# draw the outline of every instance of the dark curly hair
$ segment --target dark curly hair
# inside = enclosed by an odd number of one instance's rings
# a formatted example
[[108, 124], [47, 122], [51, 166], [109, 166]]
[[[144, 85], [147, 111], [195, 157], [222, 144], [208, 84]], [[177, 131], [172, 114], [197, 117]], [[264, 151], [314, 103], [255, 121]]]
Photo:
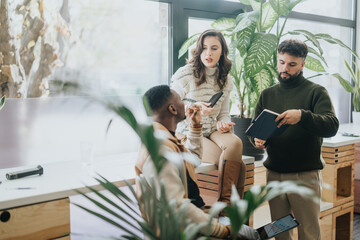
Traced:
[[172, 95], [172, 93], [170, 87], [167, 85], [157, 85], [159, 86], [155, 86], [146, 91], [146, 92], [144, 95], [144, 97], [148, 102], [152, 111], [160, 110], [169, 99]]
[[308, 48], [306, 44], [302, 41], [294, 39], [288, 39], [290, 40], [285, 40], [279, 44], [278, 49], [278, 53], [284, 54], [282, 53], [287, 53], [290, 55], [297, 57], [301, 57], [305, 60], [306, 57], [308, 52]]
[[201, 54], [203, 50], [203, 42], [206, 37], [211, 36], [217, 37], [221, 44], [222, 50], [222, 54], [220, 58], [218, 63], [219, 71], [217, 79], [217, 83], [220, 89], [223, 89], [227, 81], [227, 76], [231, 69], [232, 63], [227, 57], [229, 52], [226, 42], [222, 33], [214, 29], [210, 29], [203, 32], [198, 39], [196, 44], [196, 48], [192, 52], [192, 59], [187, 62], [193, 64], [195, 69], [194, 72], [194, 76], [200, 80], [195, 85], [199, 86], [205, 82], [206, 82], [206, 76], [205, 67], [201, 60]]

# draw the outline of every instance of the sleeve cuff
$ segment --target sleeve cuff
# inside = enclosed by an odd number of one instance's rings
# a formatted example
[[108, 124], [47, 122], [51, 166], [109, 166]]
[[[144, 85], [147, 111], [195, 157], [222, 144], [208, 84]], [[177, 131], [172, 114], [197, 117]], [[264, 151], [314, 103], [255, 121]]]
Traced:
[[194, 137], [198, 137], [202, 136], [202, 124], [198, 124], [200, 125], [193, 126], [189, 126], [189, 130], [188, 134]]

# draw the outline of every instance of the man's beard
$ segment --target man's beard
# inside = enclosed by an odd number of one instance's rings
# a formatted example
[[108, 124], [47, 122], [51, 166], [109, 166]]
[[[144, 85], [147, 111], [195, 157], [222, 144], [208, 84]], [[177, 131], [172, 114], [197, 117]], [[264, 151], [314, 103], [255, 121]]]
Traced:
[[[302, 71], [300, 71], [298, 72], [293, 75], [290, 74], [286, 72], [282, 72], [278, 73], [278, 80], [283, 83], [287, 83], [291, 82], [299, 76]], [[283, 78], [282, 79], [281, 74], [285, 73], [290, 77], [288, 78]]]

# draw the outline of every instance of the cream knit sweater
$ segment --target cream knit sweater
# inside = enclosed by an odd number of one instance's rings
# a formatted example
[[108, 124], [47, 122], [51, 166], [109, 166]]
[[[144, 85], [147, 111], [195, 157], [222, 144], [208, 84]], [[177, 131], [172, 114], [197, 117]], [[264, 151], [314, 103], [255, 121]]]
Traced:
[[[197, 80], [194, 75], [194, 68], [192, 64], [187, 64], [176, 71], [171, 80], [171, 88], [177, 92], [186, 105], [190, 105], [195, 102], [206, 102], [210, 100], [211, 96], [220, 91], [221, 91], [216, 82], [216, 80], [218, 73], [218, 68], [206, 68], [206, 82], [196, 87], [196, 82]], [[218, 121], [224, 120], [226, 122], [230, 122], [229, 108], [230, 94], [233, 88], [233, 82], [232, 77], [228, 74], [227, 82], [223, 90], [224, 93], [216, 104], [214, 109], [209, 116], [202, 116], [203, 134], [206, 138], [217, 129], [216, 125]], [[183, 121], [177, 125], [177, 131], [186, 134], [189, 128], [188, 123], [189, 122]]]

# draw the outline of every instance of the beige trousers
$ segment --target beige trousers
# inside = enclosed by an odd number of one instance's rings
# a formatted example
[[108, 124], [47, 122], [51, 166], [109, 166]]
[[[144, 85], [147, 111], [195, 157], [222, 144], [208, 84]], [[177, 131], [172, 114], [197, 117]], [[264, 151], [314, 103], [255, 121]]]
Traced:
[[[298, 227], [298, 240], [320, 240], [321, 238], [319, 218], [320, 214], [321, 181], [321, 174], [319, 170], [310, 171], [294, 173], [278, 173], [267, 169], [267, 182], [274, 181], [300, 181], [307, 187], [311, 189], [319, 196], [319, 200], [315, 201], [297, 194], [288, 194], [274, 198], [269, 203], [272, 220], [273, 221], [286, 215], [292, 213], [300, 224]], [[290, 231], [277, 235], [276, 240], [284, 240], [293, 239], [293, 234], [291, 229]]]
[[231, 191], [231, 187], [233, 183], [235, 185], [241, 198], [243, 197], [245, 179], [246, 167], [242, 159], [242, 140], [235, 135], [231, 133], [220, 133], [216, 131], [209, 136], [209, 138], [203, 137], [203, 154], [202, 161], [216, 164], [218, 166], [219, 174], [219, 196], [218, 201], [222, 201], [230, 204]]

